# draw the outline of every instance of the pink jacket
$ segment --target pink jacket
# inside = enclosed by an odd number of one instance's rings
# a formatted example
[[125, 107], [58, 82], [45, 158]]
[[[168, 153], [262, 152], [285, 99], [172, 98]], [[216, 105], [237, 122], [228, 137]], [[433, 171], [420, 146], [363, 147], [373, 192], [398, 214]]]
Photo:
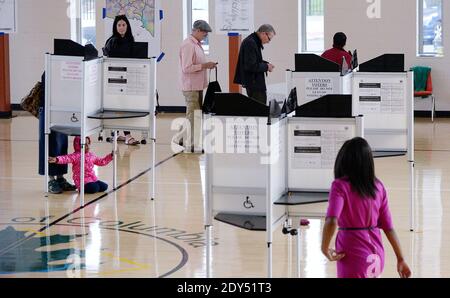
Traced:
[[[78, 190], [80, 187], [80, 176], [81, 154], [81, 150], [80, 137], [76, 137], [73, 144], [75, 152], [71, 154], [57, 157], [57, 164], [67, 164], [72, 163], [73, 180]], [[105, 166], [110, 163], [113, 159], [112, 152], [103, 158], [99, 158], [93, 152], [89, 152], [85, 154], [85, 176], [84, 180], [85, 184], [94, 182], [99, 181], [94, 171], [94, 165], [101, 166]]]

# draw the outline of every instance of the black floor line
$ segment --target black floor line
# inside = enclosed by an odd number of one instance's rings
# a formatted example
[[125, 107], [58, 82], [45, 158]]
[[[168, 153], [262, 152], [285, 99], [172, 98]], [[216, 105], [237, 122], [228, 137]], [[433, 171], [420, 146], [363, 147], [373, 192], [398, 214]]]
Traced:
[[[79, 207], [71, 212], [57, 219], [52, 222], [41, 228], [38, 232], [42, 232], [72, 215], [85, 208], [115, 192], [139, 178], [147, 173], [153, 169], [149, 168], [136, 176], [123, 183], [116, 188], [112, 190], [89, 202], [83, 206]], [[0, 251], [0, 256], [6, 253], [10, 250], [15, 248], [37, 235], [37, 233], [32, 233], [32, 234], [6, 247]], [[181, 154], [183, 152], [179, 152], [159, 162], [155, 166], [155, 168], [172, 159]]]

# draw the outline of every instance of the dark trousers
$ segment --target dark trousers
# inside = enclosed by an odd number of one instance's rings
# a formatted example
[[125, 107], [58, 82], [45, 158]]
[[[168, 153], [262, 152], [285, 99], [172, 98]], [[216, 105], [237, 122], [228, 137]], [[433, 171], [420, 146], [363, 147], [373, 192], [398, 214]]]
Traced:
[[[57, 132], [52, 132], [49, 136], [49, 156], [54, 157], [63, 155], [67, 155], [68, 151], [68, 136]], [[39, 175], [45, 175], [45, 156], [45, 111], [42, 106], [39, 110]], [[49, 176], [61, 176], [67, 174], [68, 170], [68, 166], [66, 165], [49, 164]]]
[[98, 181], [90, 183], [85, 184], [85, 188], [84, 190], [86, 194], [94, 194], [100, 192], [104, 192], [108, 189], [108, 185], [105, 183], [99, 180]]
[[267, 93], [266, 91], [254, 90], [247, 88], [246, 87], [248, 97], [252, 98], [265, 105], [267, 105]]

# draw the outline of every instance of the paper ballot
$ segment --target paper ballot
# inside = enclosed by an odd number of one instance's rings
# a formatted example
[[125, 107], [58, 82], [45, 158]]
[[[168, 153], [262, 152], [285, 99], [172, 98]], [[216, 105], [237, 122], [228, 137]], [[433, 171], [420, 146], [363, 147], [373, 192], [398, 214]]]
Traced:
[[106, 93], [109, 95], [131, 95], [144, 96], [148, 94], [149, 86], [149, 70], [147, 65], [116, 65], [112, 64], [107, 67], [107, 74], [106, 72], [107, 80]]
[[363, 114], [400, 114], [404, 113], [406, 106], [405, 96], [406, 92], [406, 81], [399, 79], [383, 79], [377, 80], [373, 79], [371, 80], [361, 80], [358, 87], [359, 101], [359, 112]]
[[293, 133], [293, 139], [292, 148], [290, 148], [293, 163], [290, 165], [294, 169], [333, 169], [336, 156], [345, 141], [351, 138], [354, 134], [354, 127], [347, 125], [297, 125], [291, 133]]

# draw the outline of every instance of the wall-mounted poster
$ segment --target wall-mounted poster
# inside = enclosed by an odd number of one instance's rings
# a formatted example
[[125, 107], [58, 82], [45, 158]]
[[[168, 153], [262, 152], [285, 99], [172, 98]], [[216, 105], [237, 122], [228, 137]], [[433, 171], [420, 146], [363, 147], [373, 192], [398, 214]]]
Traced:
[[227, 34], [230, 32], [234, 32], [239, 33], [243, 35], [248, 35], [254, 32], [254, 0], [215, 0], [215, 29], [218, 34]]
[[17, 31], [17, 4], [16, 0], [0, 0], [0, 32], [9, 34], [10, 33], [16, 33]]

